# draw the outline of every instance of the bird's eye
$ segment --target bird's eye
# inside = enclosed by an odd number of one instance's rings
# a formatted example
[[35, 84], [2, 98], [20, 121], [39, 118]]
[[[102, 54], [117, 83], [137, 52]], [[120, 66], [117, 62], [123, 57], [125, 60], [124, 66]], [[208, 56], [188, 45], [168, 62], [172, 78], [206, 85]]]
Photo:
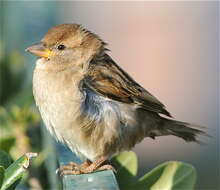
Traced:
[[66, 49], [64, 48], [66, 47], [62, 44], [60, 45], [58, 45], [57, 49], [60, 50]]

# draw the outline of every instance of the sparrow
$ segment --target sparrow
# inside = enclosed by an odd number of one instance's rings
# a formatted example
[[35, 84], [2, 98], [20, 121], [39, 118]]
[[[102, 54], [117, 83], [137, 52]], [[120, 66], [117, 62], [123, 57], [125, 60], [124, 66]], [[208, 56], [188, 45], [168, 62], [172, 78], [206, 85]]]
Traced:
[[193, 141], [198, 142], [197, 136], [204, 133], [198, 126], [185, 122], [174, 120], [163, 104], [154, 96], [140, 85], [127, 73], [117, 64], [113, 60], [108, 54], [107, 44], [97, 35], [77, 24], [62, 24], [51, 27], [40, 42], [26, 49], [29, 52], [39, 57], [37, 60], [33, 75], [33, 94], [41, 115], [46, 127], [55, 138], [66, 145], [80, 157], [86, 158], [86, 161], [80, 165], [72, 162], [59, 168], [62, 174], [76, 174], [89, 173], [101, 170], [115, 169], [107, 161], [114, 155], [126, 150], [130, 150], [138, 143], [146, 137], [155, 138], [161, 136], [173, 135], [181, 138], [187, 142]]

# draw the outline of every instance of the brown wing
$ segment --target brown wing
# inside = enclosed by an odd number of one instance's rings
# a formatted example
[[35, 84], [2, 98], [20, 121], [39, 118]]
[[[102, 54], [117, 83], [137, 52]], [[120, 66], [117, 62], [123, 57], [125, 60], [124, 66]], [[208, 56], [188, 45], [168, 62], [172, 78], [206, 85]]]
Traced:
[[83, 81], [83, 85], [91, 89], [100, 95], [120, 102], [127, 103], [138, 104], [138, 106], [142, 108], [150, 111], [159, 113], [164, 114], [171, 117], [170, 113], [166, 110], [164, 105], [155, 97], [138, 84], [125, 72], [111, 59], [111, 57], [105, 54], [101, 57], [94, 59], [90, 62], [89, 71]]

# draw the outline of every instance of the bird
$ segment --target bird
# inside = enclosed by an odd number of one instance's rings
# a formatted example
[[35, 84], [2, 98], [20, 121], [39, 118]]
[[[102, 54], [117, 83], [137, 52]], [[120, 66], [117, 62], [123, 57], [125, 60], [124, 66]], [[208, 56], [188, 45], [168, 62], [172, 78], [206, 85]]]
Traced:
[[96, 172], [102, 170], [116, 170], [109, 162], [112, 157], [123, 151], [130, 150], [139, 142], [148, 137], [154, 139], [158, 137], [172, 135], [181, 138], [187, 142], [198, 142], [198, 135], [206, 133], [197, 125], [175, 120], [166, 109], [165, 105], [149, 92], [140, 85], [109, 56], [106, 42], [101, 39], [98, 35], [88, 30], [79, 24], [60, 24], [54, 26], [48, 30], [40, 42], [29, 47], [25, 50], [38, 57], [33, 74], [33, 93], [35, 101], [46, 127], [52, 135], [60, 142], [67, 146], [80, 157], [87, 159], [81, 165], [71, 162], [60, 167], [60, 171], [63, 175], [80, 174]]

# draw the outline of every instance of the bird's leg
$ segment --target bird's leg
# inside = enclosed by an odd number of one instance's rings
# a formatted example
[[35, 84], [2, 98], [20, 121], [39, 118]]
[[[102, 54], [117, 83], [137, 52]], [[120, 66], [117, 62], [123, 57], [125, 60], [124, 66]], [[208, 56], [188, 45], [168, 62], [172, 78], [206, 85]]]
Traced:
[[86, 159], [86, 161], [82, 163], [79, 167], [80, 171], [81, 170], [90, 166], [92, 162], [90, 160]]
[[76, 174], [74, 175], [79, 174], [80, 174], [79, 167], [80, 165], [77, 164], [73, 162], [69, 162], [68, 164], [60, 166], [58, 170], [58, 172], [61, 176], [66, 175]]
[[115, 171], [114, 167], [108, 164], [102, 165], [107, 161], [107, 157], [103, 156], [96, 160], [97, 161], [92, 162], [88, 160], [87, 160], [83, 163], [84, 164], [78, 165], [75, 163], [71, 162], [68, 164], [60, 167], [59, 171], [61, 175], [75, 175], [82, 174], [91, 173], [95, 171], [106, 170], [111, 170]]

